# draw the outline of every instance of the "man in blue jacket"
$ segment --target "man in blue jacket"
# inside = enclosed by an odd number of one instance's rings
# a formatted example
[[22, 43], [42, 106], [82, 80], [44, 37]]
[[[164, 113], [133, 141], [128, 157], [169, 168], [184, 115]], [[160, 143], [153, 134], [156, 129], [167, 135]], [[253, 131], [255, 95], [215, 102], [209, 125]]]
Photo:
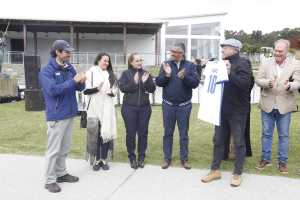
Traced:
[[192, 89], [197, 87], [199, 83], [198, 75], [196, 70], [196, 66], [191, 62], [185, 60], [185, 48], [183, 43], [176, 43], [171, 50], [171, 60], [165, 61], [162, 65], [159, 76], [156, 79], [156, 84], [161, 87], [163, 87], [163, 99], [162, 106], [163, 116], [164, 132], [163, 141], [164, 161], [162, 165], [162, 169], [167, 169], [171, 165], [172, 155], [173, 136], [176, 122], [178, 126], [180, 139], [180, 157], [182, 166], [186, 169], [191, 169], [191, 168], [188, 162], [188, 139], [189, 120], [192, 107], [191, 101], [192, 95]]
[[61, 190], [57, 183], [66, 182], [77, 182], [80, 178], [68, 174], [66, 170], [66, 159], [67, 155], [70, 150], [71, 142], [73, 119], [77, 114], [78, 110], [76, 96], [76, 90], [80, 91], [84, 89], [85, 73], [76, 73], [75, 68], [69, 63], [70, 57], [70, 53], [74, 50], [65, 40], [57, 40], [53, 43], [51, 51], [51, 57], [48, 64], [44, 67], [42, 69], [39, 75], [39, 78], [42, 89], [46, 107], [47, 129], [48, 141], [46, 153], [46, 170], [45, 177], [46, 179], [45, 188], [51, 192], [60, 192]]

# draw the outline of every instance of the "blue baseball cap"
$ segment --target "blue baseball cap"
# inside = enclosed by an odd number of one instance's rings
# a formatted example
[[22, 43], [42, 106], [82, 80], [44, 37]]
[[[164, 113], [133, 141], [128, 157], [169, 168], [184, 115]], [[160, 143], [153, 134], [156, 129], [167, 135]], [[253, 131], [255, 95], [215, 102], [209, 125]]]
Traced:
[[63, 51], [70, 52], [74, 51], [74, 47], [73, 49], [70, 44], [67, 41], [63, 40], [56, 40], [52, 45], [52, 50], [58, 50]]

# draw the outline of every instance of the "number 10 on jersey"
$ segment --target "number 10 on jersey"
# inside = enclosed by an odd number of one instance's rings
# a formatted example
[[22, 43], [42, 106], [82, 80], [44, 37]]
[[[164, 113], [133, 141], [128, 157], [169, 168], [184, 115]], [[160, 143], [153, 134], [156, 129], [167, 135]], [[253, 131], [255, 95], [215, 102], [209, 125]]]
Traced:
[[212, 74], [211, 76], [210, 74], [209, 81], [209, 82], [207, 90], [208, 93], [214, 94], [216, 86], [216, 84], [217, 76]]

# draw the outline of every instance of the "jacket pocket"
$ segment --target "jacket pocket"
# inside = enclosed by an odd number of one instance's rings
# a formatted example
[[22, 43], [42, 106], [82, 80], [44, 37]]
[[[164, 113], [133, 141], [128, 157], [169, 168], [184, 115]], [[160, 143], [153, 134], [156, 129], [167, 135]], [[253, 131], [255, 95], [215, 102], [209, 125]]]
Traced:
[[55, 127], [57, 123], [57, 121], [48, 121], [47, 124], [48, 128], [52, 128], [51, 129], [55, 128]]

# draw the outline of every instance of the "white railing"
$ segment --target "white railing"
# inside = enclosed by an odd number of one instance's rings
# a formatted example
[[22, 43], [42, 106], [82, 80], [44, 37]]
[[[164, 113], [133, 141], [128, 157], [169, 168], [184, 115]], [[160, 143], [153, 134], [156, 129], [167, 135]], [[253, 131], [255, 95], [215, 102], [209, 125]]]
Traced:
[[22, 51], [6, 51], [8, 52], [4, 52], [4, 56], [3, 61], [4, 64], [24, 64], [24, 52]]
[[[93, 65], [95, 59], [98, 53], [96, 52], [73, 52], [71, 55], [71, 63], [73, 64], [82, 65], [86, 65], [90, 66]], [[22, 51], [8, 51], [4, 53], [4, 59], [3, 63], [6, 64], [24, 64], [24, 52]], [[140, 53], [140, 54], [144, 61], [144, 65], [148, 66], [157, 64], [158, 61], [160, 61], [160, 55], [157, 55], [153, 53]], [[126, 58], [124, 58], [124, 54], [120, 53], [107, 53], [110, 55], [111, 59], [112, 65], [127, 65], [127, 61], [129, 54], [126, 55]], [[42, 59], [40, 63], [44, 63], [48, 61], [47, 60], [43, 61]]]
[[[71, 58], [71, 62], [74, 64], [93, 65], [95, 59], [98, 53], [96, 52], [73, 52]], [[125, 65], [127, 64], [127, 60], [130, 54], [129, 52], [126, 56], [125, 58], [123, 53], [108, 53], [110, 56], [112, 65]], [[139, 53], [142, 58], [144, 61], [144, 65], [153, 65], [157, 64], [157, 60], [159, 60], [160, 56], [152, 53]]]

